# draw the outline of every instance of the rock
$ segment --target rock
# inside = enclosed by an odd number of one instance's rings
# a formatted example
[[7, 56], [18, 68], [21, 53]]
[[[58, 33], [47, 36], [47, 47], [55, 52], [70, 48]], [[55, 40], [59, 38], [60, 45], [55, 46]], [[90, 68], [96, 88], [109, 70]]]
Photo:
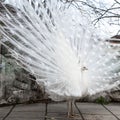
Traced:
[[113, 102], [120, 102], [120, 89], [118, 90], [112, 90], [109, 94], [110, 97]]
[[15, 80], [13, 84], [16, 88], [24, 90], [28, 89], [29, 91], [31, 86], [29, 84], [20, 82], [16, 80]]
[[12, 96], [8, 97], [7, 102], [9, 104], [16, 104], [17, 103], [17, 99], [14, 95], [10, 95]]
[[101, 103], [103, 99], [103, 102], [111, 102], [111, 98], [109, 96], [107, 92], [101, 92], [94, 95], [90, 96], [89, 95], [81, 99], [81, 101], [88, 102], [88, 101], [91, 102], [100, 102], [101, 100]]
[[29, 74], [31, 73], [29, 73], [18, 66], [14, 59], [3, 57], [2, 58], [2, 62], [6, 63], [5, 64], [4, 73], [4, 77], [2, 72], [1, 75], [3, 76], [2, 80], [3, 80], [2, 84], [3, 88], [3, 90], [2, 94], [4, 94], [0, 100], [0, 102], [2, 98], [4, 98], [8, 104], [24, 103], [29, 102], [35, 102], [44, 98], [44, 96], [43, 98], [44, 94], [43, 91], [42, 91], [40, 86], [35, 82], [35, 77], [31, 75]]
[[5, 99], [1, 99], [0, 101], [0, 105], [4, 105], [9, 103], [5, 100]]

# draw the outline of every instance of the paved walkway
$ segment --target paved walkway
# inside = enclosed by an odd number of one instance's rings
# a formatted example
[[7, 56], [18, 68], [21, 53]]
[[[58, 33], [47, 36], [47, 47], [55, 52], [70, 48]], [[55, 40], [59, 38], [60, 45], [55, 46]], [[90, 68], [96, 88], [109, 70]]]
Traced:
[[[0, 107], [0, 120], [120, 120], [120, 103], [116, 104], [111, 104], [105, 105], [105, 106], [93, 103], [77, 103], [77, 105], [79, 109], [82, 114], [83, 118], [80, 116], [73, 119], [68, 119], [66, 115], [67, 111], [67, 108], [66, 103], [62, 102], [64, 103], [50, 103], [47, 105], [43, 103], [30, 104], [24, 105], [23, 104], [14, 106], [2, 107]], [[77, 110], [76, 108], [76, 113], [78, 113]]]

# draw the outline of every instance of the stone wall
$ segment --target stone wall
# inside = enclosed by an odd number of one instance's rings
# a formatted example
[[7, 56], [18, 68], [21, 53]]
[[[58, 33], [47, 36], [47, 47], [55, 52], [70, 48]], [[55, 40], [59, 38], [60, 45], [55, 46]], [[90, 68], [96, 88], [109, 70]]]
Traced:
[[32, 102], [36, 102], [44, 98], [44, 88], [42, 88], [36, 84], [34, 76], [31, 75], [26, 71], [18, 66], [14, 59], [10, 58], [7, 58], [3, 56], [1, 56], [2, 60], [2, 68], [0, 70], [0, 104], [8, 104], [19, 103]]

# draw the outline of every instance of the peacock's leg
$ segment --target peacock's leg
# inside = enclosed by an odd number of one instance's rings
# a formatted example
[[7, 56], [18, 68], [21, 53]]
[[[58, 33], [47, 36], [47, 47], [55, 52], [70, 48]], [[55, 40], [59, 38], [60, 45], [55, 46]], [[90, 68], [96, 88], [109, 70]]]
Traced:
[[73, 118], [80, 117], [80, 115], [79, 114], [75, 114], [74, 107], [75, 109], [74, 104], [74, 100], [70, 100], [67, 102], [68, 110], [68, 118]]
[[68, 109], [68, 117], [70, 118], [74, 116], [73, 101], [71, 100], [70, 99], [67, 103]]

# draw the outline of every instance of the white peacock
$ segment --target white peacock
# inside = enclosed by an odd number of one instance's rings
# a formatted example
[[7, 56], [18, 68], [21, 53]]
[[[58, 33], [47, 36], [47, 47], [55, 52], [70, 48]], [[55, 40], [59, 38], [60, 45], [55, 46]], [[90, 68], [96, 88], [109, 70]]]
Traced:
[[91, 95], [96, 93], [102, 91], [110, 89], [115, 86], [117, 86], [120, 82], [117, 78], [120, 76], [119, 68], [120, 64], [118, 57], [120, 54], [114, 47], [115, 43], [111, 48], [111, 43], [103, 38], [107, 37], [99, 35], [100, 30], [96, 28], [92, 25], [90, 17], [85, 10], [81, 11], [74, 7], [64, 3], [58, 0], [51, 0], [46, 1], [36, 0], [6, 0], [6, 4], [7, 3], [11, 4], [14, 9], [13, 12], [7, 8], [5, 4], [1, 3], [4, 8], [6, 12], [0, 12], [0, 20], [4, 25], [0, 26], [0, 31], [3, 35], [5, 40], [10, 42], [15, 48], [11, 48], [2, 41], [0, 42], [8, 48], [12, 55], [21, 66], [32, 74], [36, 77], [36, 81], [39, 85], [44, 84], [45, 89], [51, 99], [55, 101], [59, 101], [64, 100], [69, 101], [69, 108], [68, 115], [71, 116], [73, 115], [72, 105], [73, 101], [82, 97], [89, 94]]

